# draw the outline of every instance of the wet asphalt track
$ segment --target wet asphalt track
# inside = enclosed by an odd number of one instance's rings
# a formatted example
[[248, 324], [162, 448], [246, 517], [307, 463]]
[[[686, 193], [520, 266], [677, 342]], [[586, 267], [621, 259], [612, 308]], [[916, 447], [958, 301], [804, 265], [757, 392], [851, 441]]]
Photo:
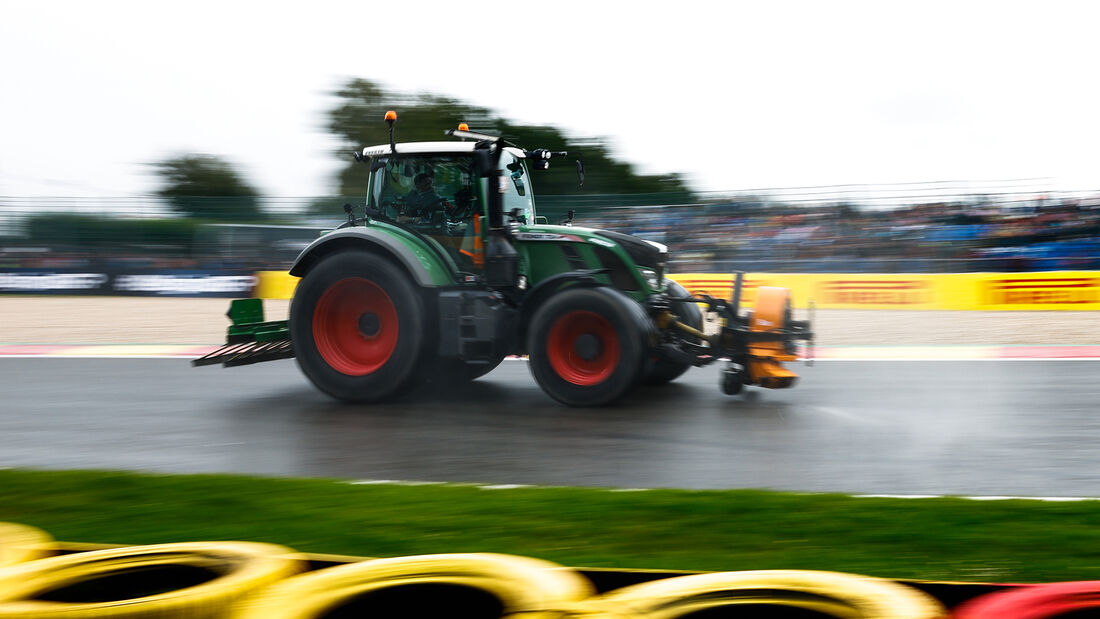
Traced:
[[106, 359], [0, 358], [0, 467], [121, 469], [166, 472], [232, 472], [264, 475], [619, 487], [748, 488], [865, 493], [1100, 497], [1100, 361], [944, 361], [878, 362], [831, 361], [798, 368], [804, 380], [792, 390], [749, 390], [748, 396], [726, 397], [717, 387], [718, 366], [694, 370], [666, 387], [640, 389], [620, 405], [603, 409], [572, 409], [557, 404], [539, 390], [523, 361], [508, 361], [485, 378], [448, 394], [422, 393], [385, 405], [355, 406], [336, 403], [312, 388], [290, 360], [239, 368], [191, 368], [184, 359]]

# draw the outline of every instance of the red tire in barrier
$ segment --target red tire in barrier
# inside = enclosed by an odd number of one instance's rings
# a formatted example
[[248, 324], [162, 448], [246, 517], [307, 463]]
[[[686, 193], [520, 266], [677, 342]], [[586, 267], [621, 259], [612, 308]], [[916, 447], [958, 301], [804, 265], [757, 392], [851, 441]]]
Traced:
[[1071, 581], [1045, 584], [1028, 585], [1013, 589], [986, 594], [965, 602], [956, 608], [953, 615], [957, 619], [1047, 619], [1085, 610], [1100, 611], [1100, 581]]

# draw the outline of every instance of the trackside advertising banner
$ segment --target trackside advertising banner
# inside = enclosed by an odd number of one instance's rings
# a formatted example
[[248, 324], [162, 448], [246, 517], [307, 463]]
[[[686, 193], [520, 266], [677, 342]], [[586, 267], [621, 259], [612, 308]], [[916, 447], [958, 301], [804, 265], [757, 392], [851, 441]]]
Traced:
[[[787, 274], [749, 273], [745, 275], [742, 297], [743, 306], [750, 307], [755, 301], [757, 288], [761, 286], [777, 286], [791, 289], [796, 307], [805, 308], [812, 299], [817, 307], [825, 309], [989, 310], [1100, 310], [1100, 271], [1063, 271], [1035, 273], [895, 274]], [[670, 278], [678, 282], [691, 292], [700, 292], [724, 299], [730, 299], [733, 277], [727, 274], [671, 274]], [[281, 272], [257, 272], [256, 295], [263, 298], [291, 298], [298, 279]]]
[[[791, 288], [796, 307], [805, 307], [812, 298], [817, 307], [831, 309], [989, 310], [1100, 310], [1100, 271], [1062, 271], [1034, 273], [893, 274], [746, 274], [746, 288], [742, 296], [743, 302], [751, 304], [755, 297], [754, 288], [758, 286], [779, 286]], [[674, 274], [669, 276], [691, 291], [702, 291], [714, 296], [729, 299], [733, 277], [723, 274]]]
[[203, 271], [195, 270], [131, 270], [92, 267], [87, 269], [16, 269], [0, 270], [0, 294], [49, 294], [72, 295], [206, 297], [224, 297], [229, 298], [248, 297], [253, 294], [257, 278], [255, 273], [246, 271], [222, 270]]

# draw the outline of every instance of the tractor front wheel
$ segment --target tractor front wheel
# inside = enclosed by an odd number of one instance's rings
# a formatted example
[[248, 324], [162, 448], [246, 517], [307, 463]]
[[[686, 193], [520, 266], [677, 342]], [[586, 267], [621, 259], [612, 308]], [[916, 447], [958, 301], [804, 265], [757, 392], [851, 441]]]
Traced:
[[528, 337], [529, 364], [532, 374], [542, 389], [554, 399], [571, 406], [598, 406], [607, 404], [619, 398], [637, 382], [647, 353], [644, 314], [635, 302], [616, 291], [606, 288], [578, 288], [564, 291], [551, 298], [534, 315]]
[[[660, 358], [652, 359], [650, 365], [643, 379], [643, 383], [647, 385], [663, 385], [676, 379], [693, 366], [689, 363], [678, 362]], [[696, 302], [681, 300], [672, 300], [671, 309], [677, 316], [679, 321], [699, 331], [704, 331], [704, 320], [702, 312]], [[691, 295], [681, 284], [673, 281], [668, 283], [667, 294], [671, 297], [684, 297]], [[692, 336], [684, 335], [683, 337], [694, 343], [698, 343]]]
[[398, 395], [416, 380], [416, 369], [424, 347], [424, 305], [414, 286], [403, 271], [383, 258], [361, 251], [344, 251], [326, 257], [304, 277], [297, 288], [290, 309], [290, 331], [297, 361], [304, 374], [320, 389], [338, 399], [356, 402], [372, 402]]

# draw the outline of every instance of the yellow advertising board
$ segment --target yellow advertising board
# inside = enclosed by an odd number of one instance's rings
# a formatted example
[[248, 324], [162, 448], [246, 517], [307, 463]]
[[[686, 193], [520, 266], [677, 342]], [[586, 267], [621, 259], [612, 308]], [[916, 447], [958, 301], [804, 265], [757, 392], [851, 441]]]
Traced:
[[[733, 287], [733, 276], [729, 274], [670, 274], [669, 278], [679, 283], [691, 293], [704, 293], [713, 297], [730, 300]], [[789, 274], [776, 275], [766, 274], [746, 274], [743, 279], [741, 303], [751, 305], [755, 301], [757, 288], [761, 286], [776, 286], [792, 288], [793, 276]]]
[[[759, 286], [774, 286], [790, 288], [795, 307], [806, 307], [811, 299], [820, 308], [885, 309], [942, 309], [939, 305], [947, 293], [949, 282], [935, 275], [823, 274], [750, 273], [745, 276], [742, 294], [742, 303], [751, 306], [755, 299], [755, 288]], [[690, 291], [701, 291], [716, 297], [730, 299], [733, 277], [727, 274], [671, 274], [670, 278], [679, 282]]]
[[[818, 308], [829, 309], [979, 310], [1100, 310], [1100, 271], [1061, 271], [1037, 273], [882, 274], [792, 274], [746, 273], [742, 301], [749, 305], [754, 301], [756, 286], [779, 286], [791, 289], [795, 307], [806, 307], [811, 299]], [[698, 291], [726, 299], [730, 297], [732, 276], [725, 274], [674, 274], [669, 276], [691, 291]]]
[[1001, 310], [1005, 309], [1040, 310], [1052, 309], [1071, 310], [1100, 309], [1100, 271], [1077, 271], [1071, 272], [984, 274], [975, 281], [975, 309]]
[[[1059, 271], [1038, 273], [883, 274], [817, 274], [749, 273], [745, 275], [742, 296], [743, 306], [750, 307], [755, 301], [756, 289], [761, 286], [777, 286], [791, 289], [795, 307], [805, 308], [811, 299], [818, 308], [826, 309], [983, 310], [1100, 310], [1100, 271]], [[701, 293], [727, 300], [731, 298], [733, 278], [731, 274], [693, 273], [668, 275], [692, 293]], [[286, 300], [292, 296], [298, 280], [284, 272], [259, 271], [255, 297]]]

